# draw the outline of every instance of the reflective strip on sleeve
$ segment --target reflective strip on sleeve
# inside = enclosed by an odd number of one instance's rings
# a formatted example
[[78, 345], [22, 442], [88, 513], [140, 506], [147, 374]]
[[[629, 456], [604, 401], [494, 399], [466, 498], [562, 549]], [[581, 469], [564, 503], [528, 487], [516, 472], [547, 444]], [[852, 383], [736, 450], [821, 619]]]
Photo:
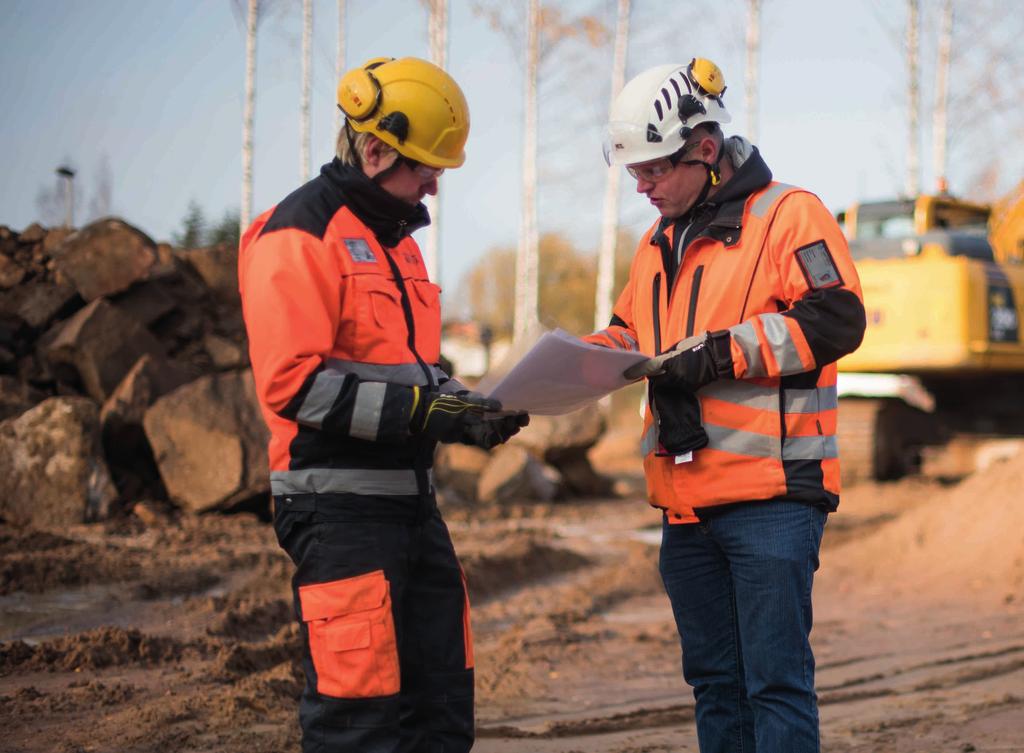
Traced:
[[748, 377], [763, 377], [768, 375], [760, 351], [760, 345], [755, 328], [751, 322], [745, 322], [728, 329], [734, 341], [740, 346], [747, 364], [747, 368], [743, 376]]
[[[422, 386], [428, 383], [422, 367], [418, 363], [404, 364], [376, 364], [338, 359], [327, 359], [326, 368], [341, 374], [355, 374], [361, 381], [376, 382], [388, 382], [408, 386]], [[444, 371], [436, 366], [428, 366], [434, 377], [435, 384], [441, 383], [449, 377]]]
[[639, 350], [637, 340], [624, 331], [621, 335], [622, 339], [626, 344], [628, 350], [635, 351]]
[[358, 387], [353, 409], [349, 434], [356, 438], [371, 441], [375, 441], [378, 437], [379, 426], [387, 389], [387, 384], [380, 382], [361, 382]]
[[743, 380], [721, 380], [710, 383], [697, 392], [700, 397], [718, 400], [732, 404], [766, 411], [779, 412], [779, 390], [778, 386], [754, 384]]
[[838, 444], [835, 436], [802, 436], [800, 437], [787, 437], [783, 447], [783, 460], [812, 460], [838, 458]]
[[344, 376], [329, 370], [325, 370], [317, 374], [311, 387], [296, 415], [296, 420], [301, 423], [318, 429], [322, 427], [323, 420], [337, 399], [344, 380]]
[[786, 389], [785, 394], [785, 413], [790, 414], [811, 414], [838, 409], [838, 399], [836, 387], [831, 387], [822, 387], [811, 389]]
[[708, 447], [733, 454], [765, 458], [781, 458], [780, 438], [775, 436], [733, 429], [712, 424], [705, 424], [704, 427], [709, 439]]
[[392, 496], [399, 495], [414, 495], [419, 493], [415, 470], [347, 469], [315, 468], [310, 469], [287, 471], [272, 471], [270, 475], [272, 495], [308, 493], [343, 493]]
[[783, 375], [802, 372], [804, 367], [784, 317], [780, 314], [763, 314], [759, 316], [762, 323], [768, 344]]
[[781, 194], [794, 187], [790, 185], [782, 183], [777, 183], [770, 186], [759, 198], [755, 200], [751, 207], [751, 214], [761, 219], [771, 207]]

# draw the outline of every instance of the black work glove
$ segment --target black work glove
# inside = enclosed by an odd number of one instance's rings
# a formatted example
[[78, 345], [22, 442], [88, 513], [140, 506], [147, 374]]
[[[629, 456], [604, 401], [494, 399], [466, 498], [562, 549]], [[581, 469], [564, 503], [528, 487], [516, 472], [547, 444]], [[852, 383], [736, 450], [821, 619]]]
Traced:
[[685, 339], [663, 353], [626, 370], [623, 375], [628, 379], [637, 379], [643, 377], [659, 377], [662, 385], [671, 385], [694, 392], [716, 379], [733, 377], [733, 367], [731, 353], [731, 334], [726, 330], [705, 333]]
[[480, 423], [467, 425], [461, 440], [462, 443], [479, 447], [489, 450], [498, 445], [506, 442], [513, 436], [519, 432], [521, 428], [529, 424], [529, 415], [525, 413], [517, 413], [511, 415], [488, 419], [483, 419]]
[[689, 390], [679, 388], [667, 381], [668, 375], [654, 377], [650, 378], [651, 394], [660, 447], [656, 454], [661, 455], [680, 455], [703, 448], [708, 444], [709, 439], [702, 425], [702, 416], [698, 398]]
[[415, 435], [421, 435], [440, 442], [460, 442], [468, 428], [484, 423], [483, 413], [488, 412], [497, 412], [501, 410], [500, 401], [488, 399], [479, 393], [464, 390], [453, 393], [442, 393], [414, 387], [414, 403], [410, 419], [410, 432]]

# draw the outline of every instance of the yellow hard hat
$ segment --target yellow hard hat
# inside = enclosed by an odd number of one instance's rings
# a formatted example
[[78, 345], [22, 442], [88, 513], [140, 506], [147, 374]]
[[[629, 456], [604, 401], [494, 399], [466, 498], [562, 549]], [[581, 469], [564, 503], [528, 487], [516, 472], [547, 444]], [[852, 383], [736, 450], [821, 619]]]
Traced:
[[338, 86], [337, 95], [338, 105], [355, 131], [371, 133], [406, 157], [432, 167], [453, 168], [461, 166], [465, 159], [464, 147], [469, 134], [469, 111], [462, 89], [444, 70], [425, 60], [408, 57], [399, 59], [375, 58], [345, 73]]

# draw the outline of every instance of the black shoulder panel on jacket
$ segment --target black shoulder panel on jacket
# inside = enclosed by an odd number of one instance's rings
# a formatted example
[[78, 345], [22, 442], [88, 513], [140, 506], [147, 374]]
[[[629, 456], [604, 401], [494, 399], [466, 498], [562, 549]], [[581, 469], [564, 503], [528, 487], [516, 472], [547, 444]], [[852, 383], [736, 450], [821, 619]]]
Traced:
[[336, 213], [345, 203], [343, 194], [322, 176], [318, 176], [294, 191], [280, 202], [262, 230], [261, 235], [278, 230], [293, 228], [304, 231], [322, 240], [328, 225]]

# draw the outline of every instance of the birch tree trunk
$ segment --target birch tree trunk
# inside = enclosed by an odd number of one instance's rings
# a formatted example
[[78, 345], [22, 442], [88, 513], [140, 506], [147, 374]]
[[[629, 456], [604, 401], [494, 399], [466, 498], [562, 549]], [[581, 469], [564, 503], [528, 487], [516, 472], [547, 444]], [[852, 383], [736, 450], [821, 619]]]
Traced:
[[256, 33], [258, 9], [258, 0], [248, 0], [248, 7], [246, 33], [246, 58], [245, 87], [242, 138], [242, 178], [240, 220], [240, 234], [244, 233], [250, 224], [252, 209], [253, 175], [253, 128], [255, 92]]
[[920, 159], [918, 146], [920, 137], [919, 130], [919, 98], [920, 94], [919, 75], [919, 0], [908, 0], [907, 47], [908, 85], [907, 91], [908, 113], [907, 173], [905, 187], [906, 194], [910, 197], [916, 197], [919, 192]]
[[759, 77], [760, 33], [760, 10], [761, 0], [748, 0], [748, 20], [746, 34], [746, 78], [745, 97], [747, 125], [746, 129], [748, 138], [753, 144], [758, 144], [758, 99]]
[[[595, 303], [594, 331], [599, 330], [607, 326], [611, 318], [614, 292], [615, 253], [618, 231], [619, 198], [622, 170], [617, 166], [613, 166], [607, 171], [606, 187], [603, 207], [601, 241], [599, 251]], [[618, 0], [616, 28], [615, 33], [611, 82], [611, 102], [623, 88], [629, 32], [630, 0]]]
[[539, 52], [539, 0], [528, 0], [528, 5], [523, 144], [521, 225], [516, 265], [514, 329], [514, 341], [519, 342], [535, 330], [538, 320], [538, 234], [536, 222], [537, 96], [537, 87]]
[[953, 0], [945, 0], [941, 23], [936, 72], [936, 94], [933, 119], [933, 169], [937, 191], [944, 192], [948, 190], [947, 174], [948, 82], [951, 60], [953, 16]]
[[303, 0], [302, 68], [301, 96], [300, 107], [300, 182], [305, 183], [310, 178], [310, 102], [312, 67], [311, 63], [312, 11], [312, 0]]
[[[429, 278], [436, 283], [440, 283], [441, 268], [440, 249], [441, 203], [441, 182], [439, 181], [437, 195], [426, 197], [426, 204], [432, 221], [428, 227], [425, 248], [425, 260]], [[429, 17], [429, 42], [431, 61], [440, 68], [445, 69], [447, 61], [447, 0], [430, 0]]]
[[[336, 89], [345, 70], [345, 35], [346, 5], [345, 0], [337, 0], [338, 27], [337, 32], [336, 55], [336, 77], [334, 83], [334, 89]], [[334, 129], [333, 137], [337, 138], [342, 125], [342, 112], [335, 101], [334, 114]]]

